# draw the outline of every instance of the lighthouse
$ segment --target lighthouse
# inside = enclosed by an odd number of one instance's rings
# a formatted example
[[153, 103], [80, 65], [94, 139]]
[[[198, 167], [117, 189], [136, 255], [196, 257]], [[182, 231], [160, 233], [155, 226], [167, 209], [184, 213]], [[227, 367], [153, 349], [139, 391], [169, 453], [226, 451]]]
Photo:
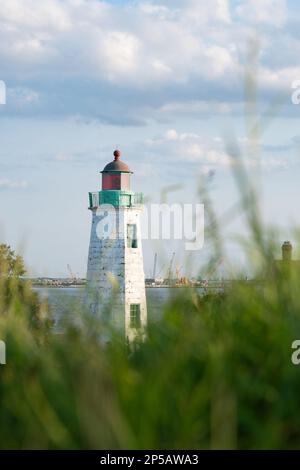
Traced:
[[143, 207], [143, 194], [132, 192], [130, 182], [132, 173], [127, 164], [121, 160], [121, 152], [117, 149], [114, 153], [114, 160], [106, 165], [102, 172], [102, 185], [101, 190], [89, 193], [89, 208], [92, 213], [92, 221], [87, 272], [88, 300], [90, 310], [104, 321], [119, 329], [129, 343], [139, 337], [143, 337], [147, 321], [147, 312], [141, 234], [141, 227], [140, 218]]

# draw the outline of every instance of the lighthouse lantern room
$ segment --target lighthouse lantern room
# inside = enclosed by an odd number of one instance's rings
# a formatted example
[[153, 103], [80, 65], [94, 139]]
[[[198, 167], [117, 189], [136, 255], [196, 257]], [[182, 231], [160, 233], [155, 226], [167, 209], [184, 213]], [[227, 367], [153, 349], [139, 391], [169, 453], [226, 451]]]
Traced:
[[127, 165], [123, 162], [120, 159], [121, 154], [119, 150], [114, 151], [114, 159], [111, 163], [107, 164], [102, 172], [102, 190], [130, 190], [130, 176], [132, 173]]

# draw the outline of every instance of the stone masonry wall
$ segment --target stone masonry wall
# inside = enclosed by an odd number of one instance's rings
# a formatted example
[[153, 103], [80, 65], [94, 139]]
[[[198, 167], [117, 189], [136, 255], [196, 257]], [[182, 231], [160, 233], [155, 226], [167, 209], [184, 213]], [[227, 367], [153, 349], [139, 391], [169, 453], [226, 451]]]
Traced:
[[[103, 206], [97, 210], [92, 210], [92, 222], [88, 262], [87, 278], [88, 284], [88, 299], [90, 310], [95, 314], [103, 317], [108, 311], [114, 324], [123, 331], [129, 341], [133, 340], [137, 333], [130, 326], [130, 304], [141, 304], [141, 324], [145, 329], [147, 321], [147, 314], [145, 290], [145, 281], [142, 250], [140, 219], [141, 208], [115, 208]], [[138, 248], [127, 248], [127, 224], [137, 224]]]

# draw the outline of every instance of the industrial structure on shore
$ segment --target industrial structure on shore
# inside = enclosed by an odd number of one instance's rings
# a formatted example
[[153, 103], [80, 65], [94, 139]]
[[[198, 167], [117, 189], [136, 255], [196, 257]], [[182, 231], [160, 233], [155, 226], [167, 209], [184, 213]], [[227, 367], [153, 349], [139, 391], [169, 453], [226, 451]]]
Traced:
[[298, 270], [299, 273], [300, 271], [300, 261], [298, 260], [293, 259], [293, 247], [290, 241], [285, 241], [282, 245], [281, 250], [282, 248], [282, 259], [278, 260], [275, 261], [275, 267], [285, 270], [286, 275], [288, 271], [294, 270]]
[[88, 299], [89, 307], [94, 314], [104, 317], [107, 312], [112, 324], [122, 331], [129, 342], [142, 335], [147, 323], [147, 312], [141, 235], [140, 216], [143, 206], [143, 194], [131, 191], [130, 180], [132, 172], [129, 168], [120, 158], [121, 154], [118, 149], [114, 153], [114, 161], [106, 165], [102, 172], [102, 189], [96, 192], [89, 193], [89, 208], [92, 213], [92, 222], [87, 273]]

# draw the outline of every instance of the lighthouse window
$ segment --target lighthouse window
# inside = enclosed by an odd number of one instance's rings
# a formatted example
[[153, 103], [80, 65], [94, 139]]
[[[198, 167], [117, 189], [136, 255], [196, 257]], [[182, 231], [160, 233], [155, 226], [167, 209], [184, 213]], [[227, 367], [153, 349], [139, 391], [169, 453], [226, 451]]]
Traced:
[[138, 328], [141, 326], [140, 309], [140, 304], [131, 304], [130, 307], [130, 327], [134, 328]]
[[127, 227], [127, 247], [130, 248], [136, 248], [138, 247], [137, 236], [137, 225], [135, 224], [128, 224]]

